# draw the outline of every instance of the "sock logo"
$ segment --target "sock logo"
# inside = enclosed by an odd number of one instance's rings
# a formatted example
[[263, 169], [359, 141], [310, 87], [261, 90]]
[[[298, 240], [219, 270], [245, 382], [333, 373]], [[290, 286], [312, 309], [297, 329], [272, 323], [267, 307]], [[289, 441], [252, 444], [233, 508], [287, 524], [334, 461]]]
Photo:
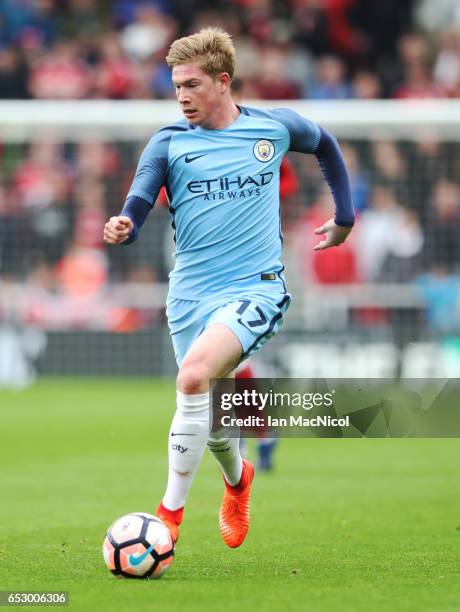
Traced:
[[194, 436], [197, 434], [192, 433], [172, 432], [170, 433], [171, 437], [179, 435], [186, 436]]
[[173, 444], [172, 447], [172, 449], [177, 451], [183, 454], [189, 449], [179, 444]]

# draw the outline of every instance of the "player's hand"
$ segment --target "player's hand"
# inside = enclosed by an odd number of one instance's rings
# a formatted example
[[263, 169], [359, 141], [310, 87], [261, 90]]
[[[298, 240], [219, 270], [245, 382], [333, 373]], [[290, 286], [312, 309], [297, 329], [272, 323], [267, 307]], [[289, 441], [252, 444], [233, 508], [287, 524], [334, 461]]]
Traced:
[[112, 216], [104, 227], [104, 242], [111, 244], [120, 244], [127, 240], [131, 231], [133, 228], [133, 222], [128, 216]]
[[316, 245], [313, 250], [317, 251], [326, 249], [334, 246], [338, 246], [344, 242], [351, 231], [353, 227], [348, 227], [340, 226], [335, 223], [334, 219], [331, 219], [313, 232], [317, 235], [325, 235], [325, 239]]

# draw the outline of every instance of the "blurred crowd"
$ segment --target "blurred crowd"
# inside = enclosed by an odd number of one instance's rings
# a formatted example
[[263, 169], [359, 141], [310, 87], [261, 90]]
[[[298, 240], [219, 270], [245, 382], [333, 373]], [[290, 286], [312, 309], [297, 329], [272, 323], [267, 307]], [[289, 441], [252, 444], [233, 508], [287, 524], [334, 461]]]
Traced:
[[[460, 95], [460, 3], [456, 0], [381, 0], [213, 0], [116, 0], [109, 3], [92, 0], [0, 0], [0, 98], [79, 99], [171, 98], [174, 94], [164, 56], [172, 39], [210, 24], [220, 25], [232, 33], [238, 52], [239, 96], [245, 99], [345, 99], [453, 97]], [[26, 283], [36, 291], [27, 313], [29, 321], [50, 328], [91, 328], [130, 331], [150, 322], [153, 313], [112, 306], [107, 291], [112, 281], [145, 283], [166, 282], [173, 248], [169, 217], [163, 197], [147, 222], [139, 240], [126, 252], [103, 246], [101, 229], [109, 215], [119, 213], [143, 144], [93, 142], [64, 143], [50, 136], [30, 144], [0, 144], [0, 279]], [[313, 230], [329, 218], [333, 204], [315, 162], [296, 155], [282, 167], [281, 197], [285, 234], [297, 252], [300, 271], [305, 283], [334, 284], [361, 283], [415, 283], [426, 301], [429, 324], [437, 331], [460, 330], [460, 250], [460, 144], [440, 142], [434, 134], [411, 143], [388, 140], [342, 142], [358, 217], [356, 227], [346, 245], [317, 254], [312, 253]]]
[[153, 283], [167, 280], [168, 250], [173, 251], [172, 233], [169, 237], [167, 249], [159, 237], [165, 235], [169, 220], [167, 208], [155, 217], [154, 224], [150, 218], [139, 241], [130, 247], [128, 255], [121, 249], [108, 248], [103, 242], [102, 231], [108, 217], [119, 212], [132, 179], [133, 161], [139, 157], [144, 144], [134, 143], [107, 143], [96, 140], [90, 142], [66, 143], [57, 140], [50, 134], [47, 139], [28, 144], [4, 144], [0, 151], [0, 281], [23, 283], [33, 289], [27, 314], [28, 322], [54, 328], [77, 327], [128, 331], [152, 320], [152, 313], [113, 307], [113, 296], [107, 291], [112, 282]]
[[370, 143], [357, 141], [343, 143], [342, 148], [350, 176], [353, 199], [357, 213], [357, 221], [351, 236], [339, 249], [330, 249], [320, 253], [313, 253], [312, 249], [317, 240], [312, 232], [329, 218], [333, 203], [329, 189], [320, 180], [319, 171], [315, 165], [299, 165], [299, 172], [304, 174], [303, 184], [311, 187], [301, 197], [310, 204], [301, 216], [295, 220], [294, 240], [297, 259], [306, 286], [316, 283], [325, 285], [362, 283], [385, 284], [412, 284], [426, 304], [426, 316], [431, 329], [437, 333], [450, 333], [460, 331], [460, 244], [458, 237], [460, 230], [460, 146], [456, 143], [442, 143], [434, 137], [427, 137], [416, 142], [375, 141]]
[[172, 40], [208, 25], [220, 25], [232, 34], [238, 53], [238, 75], [243, 80], [243, 98], [284, 99], [345, 99], [455, 97], [460, 96], [460, 3], [455, 0], [311, 0], [113, 0], [0, 0], [0, 99], [98, 99], [161, 99], [173, 97], [170, 75], [164, 56]]
[[[137, 242], [126, 253], [123, 247], [107, 249], [102, 240], [102, 228], [109, 215], [118, 213], [131, 181], [134, 160], [138, 157], [143, 144], [94, 142], [68, 143], [57, 142], [51, 138], [40, 142], [4, 145], [1, 155], [3, 178], [0, 188], [0, 279], [26, 283], [37, 289], [39, 312], [29, 312], [31, 319], [59, 326], [88, 318], [102, 324], [97, 315], [108, 316], [114, 329], [126, 331], [139, 323], [138, 312], [134, 321], [121, 311], [106, 312], [106, 291], [113, 281], [143, 283], [166, 282], [173, 245], [166, 200], [162, 193]], [[429, 313], [435, 328], [453, 325], [460, 328], [460, 316], [453, 316], [459, 296], [460, 280], [460, 145], [426, 136], [417, 142], [384, 140], [368, 141], [342, 141], [342, 148], [350, 176], [353, 200], [357, 211], [357, 224], [348, 241], [341, 248], [314, 253], [312, 249], [318, 238], [312, 232], [330, 217], [333, 204], [330, 193], [313, 158], [297, 154], [286, 160], [281, 171], [281, 209], [286, 239], [296, 253], [300, 272], [305, 284], [396, 283], [417, 283], [428, 303], [435, 306]]]

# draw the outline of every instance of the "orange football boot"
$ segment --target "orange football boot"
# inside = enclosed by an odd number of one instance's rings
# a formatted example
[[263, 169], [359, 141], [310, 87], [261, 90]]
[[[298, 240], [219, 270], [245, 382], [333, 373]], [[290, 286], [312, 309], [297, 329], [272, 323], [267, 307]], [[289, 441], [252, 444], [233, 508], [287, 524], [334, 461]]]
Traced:
[[182, 519], [184, 508], [180, 508], [176, 510], [170, 510], [165, 507], [161, 502], [156, 511], [156, 516], [167, 526], [170, 531], [172, 539], [174, 544], [176, 543], [179, 537], [179, 526], [182, 521]]
[[222, 537], [226, 545], [233, 548], [239, 547], [243, 542], [249, 529], [250, 517], [249, 509], [251, 485], [254, 477], [254, 467], [246, 458], [243, 462], [243, 470], [241, 478], [238, 484], [234, 486], [229, 485], [224, 479], [225, 489], [219, 515], [219, 524]]

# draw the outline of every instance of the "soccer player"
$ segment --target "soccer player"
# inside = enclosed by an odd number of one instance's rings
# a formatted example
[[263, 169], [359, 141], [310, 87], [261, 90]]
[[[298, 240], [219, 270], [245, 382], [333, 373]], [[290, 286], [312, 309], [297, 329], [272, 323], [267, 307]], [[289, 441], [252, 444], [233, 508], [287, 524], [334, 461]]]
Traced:
[[241, 458], [238, 440], [209, 430], [209, 379], [230, 376], [239, 363], [262, 347], [280, 328], [291, 298], [286, 288], [281, 260], [282, 240], [279, 216], [279, 168], [286, 151], [296, 151], [315, 155], [333, 194], [336, 209], [334, 217], [314, 232], [325, 237], [314, 248], [320, 250], [339, 245], [346, 239], [355, 221], [347, 173], [337, 142], [326, 130], [288, 109], [263, 110], [236, 105], [230, 96], [235, 64], [235, 52], [230, 36], [217, 28], [208, 28], [172, 43], [166, 59], [172, 70], [172, 78], [184, 119], [155, 132], [141, 156], [133, 182], [120, 215], [110, 218], [104, 229], [104, 241], [110, 244], [129, 244], [135, 240], [163, 185], [167, 190], [176, 242], [175, 266], [170, 275], [167, 315], [178, 368], [177, 385], [177, 407], [169, 435], [169, 469], [166, 491], [156, 513], [167, 524], [176, 541], [188, 492], [207, 444], [221, 467], [224, 481], [224, 494], [219, 516], [221, 534], [227, 546], [236, 547], [244, 542], [249, 526], [249, 499], [254, 470], [249, 462]]

